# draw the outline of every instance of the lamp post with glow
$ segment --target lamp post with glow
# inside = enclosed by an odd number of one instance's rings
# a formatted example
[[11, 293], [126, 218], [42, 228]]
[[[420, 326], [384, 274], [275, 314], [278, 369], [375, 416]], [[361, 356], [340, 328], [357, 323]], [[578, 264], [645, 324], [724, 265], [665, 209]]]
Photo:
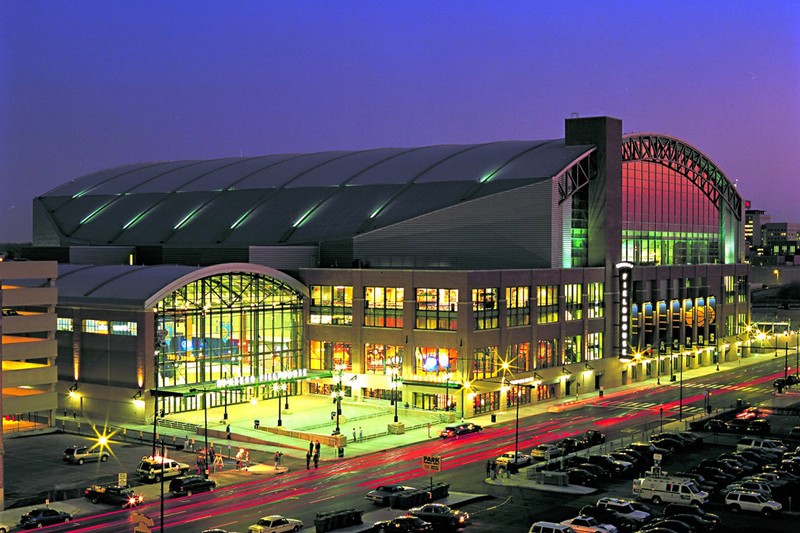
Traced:
[[343, 393], [343, 373], [347, 366], [343, 363], [335, 363], [335, 369], [338, 374], [337, 378], [336, 389], [334, 393], [334, 399], [336, 403], [336, 427], [333, 434], [338, 436], [340, 433], [340, 426], [341, 404]]
[[398, 416], [398, 405], [399, 401], [398, 396], [400, 365], [401, 363], [399, 357], [392, 357], [388, 362], [388, 371], [390, 376], [392, 395], [391, 402], [394, 407], [394, 423], [398, 423], [399, 419]]
[[[209, 456], [208, 439], [208, 410], [206, 394], [208, 390], [205, 388], [190, 388], [189, 392], [197, 395], [198, 391], [203, 393], [202, 397], [204, 413], [204, 440], [205, 460], [204, 477], [208, 480], [210, 466], [208, 463]], [[163, 445], [163, 439], [162, 441], [162, 447]], [[163, 466], [163, 459], [162, 464]]]
[[273, 390], [278, 392], [278, 415], [277, 426], [282, 426], [282, 413], [281, 409], [283, 402], [282, 394], [283, 396], [283, 390], [287, 387], [283, 382], [282, 384], [279, 378], [278, 382], [273, 384]]

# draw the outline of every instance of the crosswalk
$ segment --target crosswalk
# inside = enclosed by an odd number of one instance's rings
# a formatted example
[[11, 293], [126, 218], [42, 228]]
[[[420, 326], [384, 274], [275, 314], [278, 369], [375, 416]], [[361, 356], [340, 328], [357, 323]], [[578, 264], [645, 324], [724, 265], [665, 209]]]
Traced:
[[[662, 404], [654, 402], [632, 401], [611, 401], [602, 402], [604, 407], [618, 408], [634, 410], [648, 410], [656, 407], [660, 407]], [[684, 405], [682, 409], [684, 413], [692, 414], [705, 412], [703, 406]]]
[[688, 382], [683, 384], [683, 388], [691, 388], [709, 390], [716, 390], [745, 391], [754, 392], [768, 390], [772, 390], [771, 386], [760, 385], [762, 386], [751, 386], [739, 384], [709, 384]]

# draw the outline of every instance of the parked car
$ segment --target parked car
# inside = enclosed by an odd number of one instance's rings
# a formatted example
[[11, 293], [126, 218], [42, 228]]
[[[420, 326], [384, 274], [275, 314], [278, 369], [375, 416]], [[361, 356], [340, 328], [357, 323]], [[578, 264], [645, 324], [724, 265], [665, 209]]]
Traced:
[[598, 465], [615, 475], [619, 475], [624, 476], [633, 474], [633, 465], [628, 462], [622, 462], [608, 455], [591, 455], [587, 457], [587, 462]]
[[652, 519], [652, 514], [644, 511], [638, 510], [633, 506], [631, 501], [626, 499], [607, 497], [599, 498], [594, 507], [605, 508], [615, 511], [628, 519], [641, 524], [645, 523]]
[[752, 481], [740, 481], [731, 484], [722, 489], [721, 493], [726, 494], [731, 491], [754, 492], [761, 494], [768, 498], [772, 498], [772, 489], [768, 484]]
[[594, 517], [581, 515], [567, 520], [562, 521], [559, 523], [570, 527], [577, 533], [619, 533], [616, 527], [610, 524], [602, 524], [596, 519]]
[[518, 451], [515, 458], [515, 452], [506, 452], [494, 460], [500, 465], [506, 465], [513, 464], [518, 467], [527, 466], [532, 463], [532, 459], [530, 455], [524, 454]]
[[745, 429], [746, 433], [751, 434], [766, 436], [771, 433], [771, 425], [769, 421], [765, 419], [755, 419], [749, 421]]
[[444, 439], [472, 433], [478, 433], [482, 431], [483, 427], [472, 423], [465, 423], [454, 426], [446, 426], [440, 433], [440, 437]]
[[696, 505], [679, 503], [670, 503], [665, 507], [664, 514], [665, 517], [681, 514], [690, 514], [698, 516], [706, 520], [714, 523], [718, 525], [722, 522], [718, 515], [711, 513]]
[[719, 487], [721, 483], [705, 478], [701, 473], [695, 472], [676, 472], [673, 476], [692, 479], [701, 490], [710, 493], [716, 491]]
[[597, 476], [584, 469], [578, 468], [570, 468], [564, 471], [568, 474], [569, 485], [581, 485], [583, 486], [596, 485], [598, 480]]
[[575, 452], [583, 449], [583, 441], [578, 439], [568, 437], [563, 439], [555, 445], [562, 449], [563, 454], [567, 454]]
[[744, 419], [734, 418], [726, 423], [726, 432], [733, 433], [744, 433], [748, 424], [750, 419]]
[[724, 421], [719, 419], [709, 419], [705, 424], [703, 428], [707, 431], [718, 433], [727, 431], [727, 427]]
[[688, 445], [680, 438], [669, 435], [663, 434], [659, 437], [651, 437], [650, 442], [660, 448], [666, 449], [671, 454], [683, 449]]
[[650, 532], [652, 528], [659, 528], [674, 532], [675, 533], [695, 533], [696, 529], [692, 526], [673, 517], [665, 518], [659, 519], [648, 525], [643, 531]]
[[377, 487], [366, 494], [364, 498], [378, 505], [386, 505], [390, 503], [390, 497], [399, 494], [403, 492], [417, 490], [414, 487], [401, 485], [383, 485]]
[[651, 465], [654, 461], [654, 454], [660, 454], [664, 456], [668, 455], [668, 450], [657, 446], [650, 442], [634, 442], [626, 446], [626, 449], [631, 449], [636, 451], [643, 455], [648, 460]]
[[766, 516], [770, 516], [783, 510], [781, 504], [757, 493], [735, 490], [725, 494], [725, 504], [731, 511], [736, 512], [742, 510], [762, 513]]
[[643, 456], [634, 450], [620, 449], [614, 450], [607, 454], [619, 461], [632, 463], [634, 471], [641, 472], [648, 468], [650, 464]]
[[528, 533], [576, 533], [571, 527], [556, 523], [544, 521], [538, 521], [531, 525]]
[[540, 444], [533, 449], [530, 454], [533, 460], [538, 461], [549, 460], [559, 457], [564, 454], [562, 449], [553, 444]]
[[39, 528], [53, 524], [70, 522], [73, 516], [69, 513], [50, 508], [34, 508], [21, 516], [20, 521], [20, 526], [24, 528]]
[[704, 467], [708, 466], [721, 469], [724, 472], [729, 474], [738, 479], [744, 475], [743, 469], [730, 463], [713, 459], [707, 458], [701, 460], [697, 466]]
[[379, 533], [410, 533], [435, 531], [432, 524], [414, 516], [402, 516], [389, 520], [379, 521], [374, 523], [372, 531]]
[[260, 518], [257, 523], [249, 526], [248, 533], [273, 533], [296, 532], [303, 528], [303, 522], [297, 519], [287, 518], [280, 515], [268, 515]]
[[581, 463], [574, 464], [573, 468], [578, 468], [589, 472], [593, 474], [599, 479], [605, 479], [611, 477], [611, 472], [607, 471], [600, 465], [583, 462]]
[[0, 523], [0, 533], [7, 533], [9, 532], [11, 528], [9, 525], [2, 523]]
[[759, 417], [761, 413], [758, 407], [755, 406], [747, 407], [747, 408], [736, 414], [737, 419], [747, 420], [754, 419]]
[[437, 503], [431, 503], [422, 506], [409, 509], [407, 513], [408, 515], [417, 517], [431, 524], [437, 528], [459, 528], [464, 526], [468, 523], [469, 517], [468, 513], [450, 508], [446, 505]]
[[594, 518], [601, 524], [610, 524], [617, 528], [618, 533], [632, 533], [640, 528], [640, 524], [632, 520], [627, 518], [620, 513], [612, 509], [596, 506], [588, 505], [581, 508], [579, 512], [580, 516], [589, 516]]
[[216, 487], [216, 481], [211, 479], [207, 479], [203, 476], [197, 475], [192, 475], [175, 478], [171, 480], [169, 486], [169, 492], [175, 495], [183, 495], [190, 496], [194, 493], [209, 491], [213, 491]]
[[98, 447], [86, 445], [78, 445], [65, 449], [62, 456], [62, 460], [68, 463], [81, 465], [87, 462], [105, 462], [109, 459], [110, 455], [108, 451], [102, 450]]

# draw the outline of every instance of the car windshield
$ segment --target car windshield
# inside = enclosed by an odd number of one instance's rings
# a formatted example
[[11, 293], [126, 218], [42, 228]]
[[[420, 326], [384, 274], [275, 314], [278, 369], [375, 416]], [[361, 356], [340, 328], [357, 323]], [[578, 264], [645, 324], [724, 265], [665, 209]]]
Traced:
[[760, 494], [756, 493], [755, 495], [757, 500], [759, 503], [763, 503], [768, 501], [766, 497]]
[[693, 493], [698, 493], [700, 492], [698, 488], [694, 483], [690, 483], [689, 485], [688, 483], [689, 490]]

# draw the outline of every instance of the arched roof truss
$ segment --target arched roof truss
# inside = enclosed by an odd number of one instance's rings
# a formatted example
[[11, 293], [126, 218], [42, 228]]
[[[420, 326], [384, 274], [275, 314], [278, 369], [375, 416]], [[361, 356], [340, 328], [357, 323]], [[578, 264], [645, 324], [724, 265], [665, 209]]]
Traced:
[[581, 189], [587, 186], [590, 180], [594, 179], [597, 175], [597, 149], [593, 148], [571, 163], [558, 175], [554, 177], [557, 183], [559, 194], [559, 204], [563, 203]]
[[710, 201], [719, 209], [722, 202], [726, 204], [737, 220], [741, 220], [741, 197], [733, 185], [715, 164], [698, 150], [684, 142], [674, 138], [653, 134], [637, 134], [623, 137], [622, 146], [622, 162], [639, 161], [656, 162], [684, 176], [703, 192]]

